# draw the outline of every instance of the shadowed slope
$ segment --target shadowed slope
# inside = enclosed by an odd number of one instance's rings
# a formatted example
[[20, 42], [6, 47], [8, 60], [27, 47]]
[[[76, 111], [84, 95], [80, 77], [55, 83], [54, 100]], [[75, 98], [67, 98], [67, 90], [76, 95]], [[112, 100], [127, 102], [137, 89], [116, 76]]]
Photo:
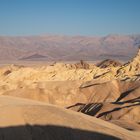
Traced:
[[9, 127], [0, 128], [0, 140], [121, 140], [121, 139], [116, 137], [101, 133], [97, 132], [88, 131], [79, 129], [75, 129], [68, 127], [59, 126], [51, 125], [25, 125], [21, 126], [17, 126]]

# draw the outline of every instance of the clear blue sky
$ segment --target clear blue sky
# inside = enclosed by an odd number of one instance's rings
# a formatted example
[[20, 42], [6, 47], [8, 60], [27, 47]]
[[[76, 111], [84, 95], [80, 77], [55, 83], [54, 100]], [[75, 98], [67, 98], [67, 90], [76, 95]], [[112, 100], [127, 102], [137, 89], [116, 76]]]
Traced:
[[111, 34], [140, 34], [140, 0], [0, 0], [0, 35], [37, 35], [48, 34], [81, 35], [97, 35], [99, 36]]

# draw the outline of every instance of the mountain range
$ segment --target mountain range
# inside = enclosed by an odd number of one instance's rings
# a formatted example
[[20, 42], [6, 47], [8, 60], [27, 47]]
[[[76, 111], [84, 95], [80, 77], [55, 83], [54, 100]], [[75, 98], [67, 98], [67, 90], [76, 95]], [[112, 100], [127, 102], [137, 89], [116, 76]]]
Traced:
[[130, 60], [136, 53], [140, 44], [140, 35], [110, 35], [102, 37], [80, 36], [71, 36], [49, 35], [43, 35], [41, 36], [17, 36], [19, 37], [13, 36], [0, 36], [0, 59], [1, 61], [6, 60], [15, 61], [20, 60], [18, 61], [24, 60], [45, 61], [69, 61], [86, 60], [91, 61], [107, 59], [115, 59], [119, 60], [126, 61]]

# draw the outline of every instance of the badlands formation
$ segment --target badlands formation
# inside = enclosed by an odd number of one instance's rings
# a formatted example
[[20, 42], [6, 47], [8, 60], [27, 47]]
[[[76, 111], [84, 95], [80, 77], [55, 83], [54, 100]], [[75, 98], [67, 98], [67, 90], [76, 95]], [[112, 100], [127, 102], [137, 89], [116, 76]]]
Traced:
[[[128, 140], [139, 140], [140, 136], [140, 50], [135, 58], [126, 64], [120, 65], [120, 63], [110, 61], [102, 67], [98, 67], [95, 65], [80, 61], [80, 63], [72, 64], [58, 63], [54, 63], [50, 65], [35, 67], [30, 67], [15, 65], [1, 66], [0, 71], [0, 136], [0, 140], [78, 140], [121, 140], [119, 139]], [[107, 64], [110, 62], [112, 65]]]

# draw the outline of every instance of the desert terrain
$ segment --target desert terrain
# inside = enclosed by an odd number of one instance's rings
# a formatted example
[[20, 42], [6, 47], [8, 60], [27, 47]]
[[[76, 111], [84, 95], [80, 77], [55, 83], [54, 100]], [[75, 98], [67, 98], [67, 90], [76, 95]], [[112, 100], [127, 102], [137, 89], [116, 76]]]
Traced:
[[[50, 62], [46, 62], [46, 55], [44, 51], [35, 54], [31, 50], [27, 52], [31, 54], [30, 55], [26, 53], [27, 50], [20, 50], [17, 45], [15, 48], [17, 52], [5, 51], [6, 45], [9, 49], [9, 45], [14, 46], [19, 41], [19, 44], [22, 44], [22, 41], [30, 45], [30, 39], [31, 39], [33, 43], [34, 38], [29, 39], [23, 38], [19, 39], [15, 38], [11, 41], [10, 38], [3, 37], [0, 43], [1, 46], [5, 46], [1, 51], [1, 62], [7, 55], [7, 59], [10, 63], [3, 63], [0, 68], [0, 140], [39, 140], [37, 139], [45, 140], [95, 140], [139, 140], [140, 136], [140, 51], [137, 46], [134, 50], [134, 43], [132, 37], [125, 36], [125, 39], [121, 40], [122, 38], [118, 36], [110, 36], [103, 39], [112, 43], [119, 40], [120, 45], [124, 40], [133, 44], [126, 44], [134, 51], [123, 51], [121, 49], [123, 58], [118, 56], [123, 62], [111, 59], [112, 57], [101, 62], [99, 61], [95, 63], [93, 62], [80, 61], [66, 62], [62, 61], [56, 62], [62, 54], [55, 55], [53, 52], [49, 57], [55, 56]], [[65, 38], [69, 44], [71, 39], [75, 39], [71, 42], [81, 41], [80, 42], [87, 45], [94, 43], [98, 44], [99, 38], [93, 40], [89, 38], [83, 39], [82, 37], [72, 38]], [[62, 42], [64, 38], [56, 36], [46, 38], [51, 42], [53, 37], [53, 44], [56, 40], [56, 48], [63, 43], [57, 44], [58, 41]], [[19, 58], [24, 51], [28, 56]], [[62, 56], [63, 60], [70, 60], [68, 56]], [[125, 55], [133, 58], [126, 62], [128, 57], [124, 59]], [[86, 57], [88, 53], [86, 51], [84, 56], [90, 61], [90, 53], [89, 58]], [[75, 54], [76, 59], [80, 60], [80, 55]], [[24, 60], [28, 64], [20, 63], [20, 59]], [[42, 50], [38, 48], [38, 42], [36, 49]], [[132, 55], [124, 54], [128, 52]], [[16, 64], [12, 63], [16, 60]], [[44, 39], [42, 36], [40, 39]], [[71, 56], [70, 58], [75, 58]]]
[[140, 140], [140, 17], [140, 0], [47, 0], [0, 0], [0, 140]]

